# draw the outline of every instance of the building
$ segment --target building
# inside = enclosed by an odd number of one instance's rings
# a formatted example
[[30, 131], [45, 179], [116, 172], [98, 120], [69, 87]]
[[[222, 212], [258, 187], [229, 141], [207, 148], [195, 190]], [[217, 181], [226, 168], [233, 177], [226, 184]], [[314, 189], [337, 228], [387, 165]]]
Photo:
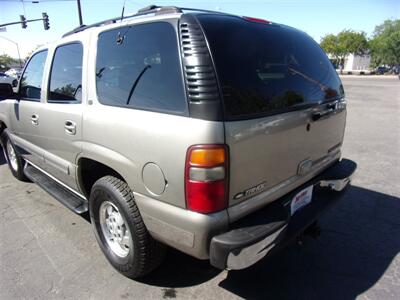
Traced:
[[370, 63], [371, 59], [371, 55], [363, 55], [363, 56], [351, 54], [345, 58], [345, 61], [343, 71], [347, 72], [352, 71], [356, 71], [360, 72], [361, 71], [365, 71], [369, 70]]
[[[359, 55], [349, 54], [344, 60], [343, 73], [360, 73], [362, 72], [366, 74], [370, 72], [370, 68], [371, 56], [369, 55]], [[329, 54], [328, 55], [328, 56], [334, 66], [337, 70], [338, 71], [340, 71], [340, 67], [337, 60], [333, 58], [333, 56]]]

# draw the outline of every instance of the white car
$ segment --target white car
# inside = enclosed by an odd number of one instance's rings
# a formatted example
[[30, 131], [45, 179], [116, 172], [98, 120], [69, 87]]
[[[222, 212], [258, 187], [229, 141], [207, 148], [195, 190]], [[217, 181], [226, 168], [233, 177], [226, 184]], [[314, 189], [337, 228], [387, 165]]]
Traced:
[[19, 76], [20, 76], [22, 72], [22, 68], [12, 68], [8, 70], [9, 71], [3, 72], [7, 75], [13, 77], [19, 78]]
[[12, 85], [12, 86], [15, 93], [18, 85], [18, 79], [16, 77], [10, 76], [2, 72], [0, 72], [0, 83], [7, 83]]
[[0, 83], [8, 83], [15, 87], [18, 85], [18, 79], [15, 77], [10, 76], [2, 72], [0, 72]]

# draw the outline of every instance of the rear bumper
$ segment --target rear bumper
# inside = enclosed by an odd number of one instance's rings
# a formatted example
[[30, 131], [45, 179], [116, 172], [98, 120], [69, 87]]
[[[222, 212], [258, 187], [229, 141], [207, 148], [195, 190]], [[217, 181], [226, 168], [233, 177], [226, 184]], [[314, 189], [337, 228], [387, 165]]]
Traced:
[[[356, 163], [350, 160], [343, 159], [332, 166], [319, 175], [280, 199], [266, 206], [266, 207], [231, 225], [230, 231], [224, 233], [213, 237], [210, 246], [210, 260], [212, 265], [221, 269], [242, 269], [252, 265], [264, 257], [273, 253], [280, 249], [292, 239], [299, 235], [319, 217], [326, 210], [342, 198], [345, 189], [351, 181], [353, 175], [357, 167]], [[312, 201], [292, 216], [291, 217], [290, 206], [291, 201], [295, 195], [305, 188], [313, 185], [313, 192]]]

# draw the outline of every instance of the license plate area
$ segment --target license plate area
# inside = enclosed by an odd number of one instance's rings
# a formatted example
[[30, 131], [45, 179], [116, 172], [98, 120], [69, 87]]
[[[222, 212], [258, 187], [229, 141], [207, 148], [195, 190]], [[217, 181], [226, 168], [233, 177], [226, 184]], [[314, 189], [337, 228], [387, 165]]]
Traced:
[[305, 206], [309, 204], [312, 200], [313, 189], [313, 185], [310, 186], [304, 189], [299, 192], [292, 198], [290, 207], [291, 211], [291, 216], [292, 216], [298, 211]]

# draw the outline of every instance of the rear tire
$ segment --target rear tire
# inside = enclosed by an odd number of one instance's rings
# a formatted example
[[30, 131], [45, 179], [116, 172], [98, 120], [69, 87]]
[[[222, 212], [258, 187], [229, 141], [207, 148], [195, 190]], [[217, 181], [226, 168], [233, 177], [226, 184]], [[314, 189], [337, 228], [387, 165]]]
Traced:
[[4, 155], [6, 159], [10, 170], [14, 177], [21, 181], [29, 181], [25, 175], [23, 171], [25, 165], [25, 161], [17, 151], [9, 136], [8, 131], [6, 128], [2, 133], [0, 139], [1, 137], [2, 146]]
[[133, 193], [125, 182], [113, 176], [106, 176], [96, 181], [92, 188], [89, 201], [90, 215], [96, 237], [101, 249], [112, 266], [121, 273], [127, 277], [134, 279], [145, 275], [149, 273], [159, 266], [165, 257], [165, 246], [153, 239], [147, 230], [134, 200]]

